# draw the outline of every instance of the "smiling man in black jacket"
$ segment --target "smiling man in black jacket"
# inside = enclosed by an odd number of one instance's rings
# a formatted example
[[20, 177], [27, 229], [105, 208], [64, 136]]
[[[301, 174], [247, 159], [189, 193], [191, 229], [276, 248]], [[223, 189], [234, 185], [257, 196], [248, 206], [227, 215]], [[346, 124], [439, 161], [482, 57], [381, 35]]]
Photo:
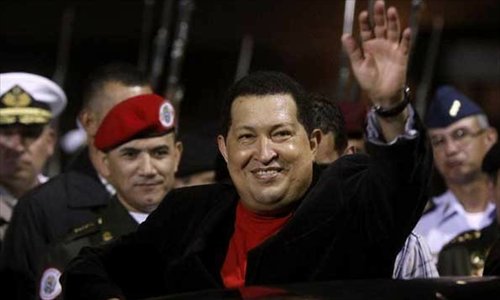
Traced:
[[427, 183], [431, 162], [424, 132], [408, 101], [408, 94], [404, 90], [408, 59], [410, 32], [406, 29], [401, 36], [397, 12], [393, 7], [386, 11], [384, 1], [376, 1], [373, 32], [369, 25], [367, 11], [360, 14], [361, 47], [348, 34], [341, 38], [357, 79], [375, 106], [369, 117], [368, 133], [370, 157], [355, 155], [343, 157], [322, 171], [316, 170], [313, 164], [319, 137], [318, 130], [311, 126], [311, 105], [302, 87], [291, 78], [281, 73], [259, 72], [248, 75], [233, 85], [223, 109], [223, 127], [218, 138], [219, 149], [227, 163], [233, 185], [216, 184], [173, 190], [135, 233], [124, 237], [106, 247], [84, 249], [70, 265], [63, 277], [67, 299], [145, 298], [159, 295], [218, 288], [233, 288], [250, 285], [275, 284], [361, 278], [390, 278], [396, 255], [421, 214], [427, 198]]

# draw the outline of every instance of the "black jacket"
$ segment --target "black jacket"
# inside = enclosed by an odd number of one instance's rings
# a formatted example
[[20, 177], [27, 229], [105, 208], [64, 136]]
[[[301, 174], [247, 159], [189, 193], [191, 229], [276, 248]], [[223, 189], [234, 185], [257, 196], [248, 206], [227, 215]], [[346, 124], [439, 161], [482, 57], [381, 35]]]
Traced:
[[[43, 299], [54, 299], [54, 297], [60, 295], [60, 286], [58, 286], [59, 277], [68, 263], [77, 256], [78, 252], [84, 247], [102, 245], [110, 242], [114, 239], [136, 230], [138, 226], [137, 222], [115, 196], [111, 200], [109, 204], [96, 211], [96, 218], [89, 222], [80, 225], [72, 229], [70, 233], [65, 236], [61, 240], [51, 244], [48, 251], [42, 258], [41, 271], [37, 279], [38, 294]], [[61, 297], [56, 298], [61, 300]]]
[[69, 233], [73, 228], [94, 220], [96, 216], [96, 210], [107, 205], [111, 197], [99, 179], [95, 170], [88, 156], [88, 149], [85, 148], [75, 160], [68, 170], [36, 188], [20, 199], [15, 209], [5, 238], [0, 260], [0, 273], [7, 281], [6, 288], [17, 289], [17, 299], [31, 299], [35, 293], [35, 281], [41, 267], [41, 259], [47, 252], [48, 246], [59, 240]]
[[493, 244], [500, 236], [500, 228], [495, 219], [492, 224], [480, 230], [472, 230], [464, 232], [460, 234], [442, 248], [439, 254], [437, 266], [440, 276], [481, 276], [485, 263], [486, 258]]
[[[292, 218], [277, 234], [249, 252], [245, 285], [275, 284], [346, 279], [391, 277], [395, 257], [420, 216], [428, 196], [428, 181], [432, 159], [421, 134], [419, 138], [411, 140], [399, 140], [396, 144], [389, 146], [370, 145], [371, 159], [365, 156], [355, 155], [343, 157], [325, 169], [312, 185], [297, 207]], [[130, 299], [223, 287], [220, 272], [233, 231], [236, 204], [239, 198], [234, 186], [216, 184], [172, 191], [136, 233], [125, 236], [105, 247], [84, 249], [76, 259], [71, 262], [63, 276], [64, 290], [68, 299], [104, 299], [123, 295]]]
[[487, 257], [485, 262], [485, 266], [483, 275], [486, 276], [500, 276], [500, 237], [497, 237], [497, 239], [492, 246]]

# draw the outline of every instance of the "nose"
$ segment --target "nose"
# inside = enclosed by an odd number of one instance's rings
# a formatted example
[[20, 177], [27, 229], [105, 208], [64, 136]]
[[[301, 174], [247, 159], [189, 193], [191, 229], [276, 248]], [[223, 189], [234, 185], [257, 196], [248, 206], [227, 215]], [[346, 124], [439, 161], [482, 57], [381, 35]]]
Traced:
[[459, 150], [458, 142], [457, 142], [450, 138], [446, 138], [446, 139], [444, 142], [444, 150], [446, 155], [449, 156], [450, 156], [458, 152]]
[[146, 177], [154, 177], [156, 174], [156, 169], [153, 160], [149, 154], [143, 154], [142, 161], [141, 159], [140, 166], [140, 175]]
[[273, 143], [269, 138], [265, 137], [261, 137], [258, 142], [257, 149], [257, 154], [256, 156], [258, 160], [264, 164], [266, 164], [270, 162], [277, 156], [277, 152], [275, 151]]

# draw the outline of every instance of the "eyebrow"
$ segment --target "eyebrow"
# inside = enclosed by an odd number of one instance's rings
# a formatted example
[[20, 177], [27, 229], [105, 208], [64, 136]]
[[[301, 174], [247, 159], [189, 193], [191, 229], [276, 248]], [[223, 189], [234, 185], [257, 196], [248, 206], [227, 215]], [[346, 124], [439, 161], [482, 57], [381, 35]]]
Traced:
[[128, 152], [133, 151], [137, 152], [144, 151], [150, 151], [166, 149], [168, 150], [170, 149], [169, 145], [164, 144], [164, 145], [155, 146], [151, 148], [146, 148], [128, 147], [124, 147], [118, 150], [122, 153], [124, 152]]
[[[290, 122], [286, 122], [288, 123], [282, 123], [276, 124], [271, 126], [271, 130], [275, 130], [282, 127], [288, 127], [286, 126], [294, 127], [294, 123]], [[248, 130], [252, 131], [257, 127], [252, 126], [244, 125], [243, 126], [237, 127], [234, 128], [235, 132], [237, 130]]]
[[170, 147], [167, 145], [161, 145], [151, 148], [149, 148], [148, 151], [153, 151], [162, 150], [166, 149], [164, 150], [170, 150]]

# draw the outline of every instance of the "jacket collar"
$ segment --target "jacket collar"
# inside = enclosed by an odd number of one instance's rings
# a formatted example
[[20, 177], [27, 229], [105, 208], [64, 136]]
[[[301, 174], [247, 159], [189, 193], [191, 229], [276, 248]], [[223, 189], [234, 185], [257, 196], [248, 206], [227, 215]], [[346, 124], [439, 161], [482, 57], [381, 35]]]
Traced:
[[90, 160], [88, 153], [88, 148], [84, 148], [76, 157], [65, 172], [61, 176], [66, 176], [65, 185], [66, 193], [68, 196], [68, 206], [72, 208], [88, 208], [107, 205], [111, 196], [102, 183], [97, 173]]

